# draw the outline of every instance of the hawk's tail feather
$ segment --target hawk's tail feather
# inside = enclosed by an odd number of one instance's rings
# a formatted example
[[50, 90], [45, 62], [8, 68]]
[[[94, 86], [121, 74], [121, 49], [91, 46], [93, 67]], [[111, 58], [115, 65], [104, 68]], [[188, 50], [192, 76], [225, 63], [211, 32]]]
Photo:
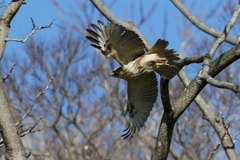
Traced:
[[172, 49], [168, 50], [170, 49], [166, 49], [166, 48], [168, 45], [169, 44], [168, 41], [159, 39], [158, 40], [154, 45], [148, 52], [147, 54], [155, 54], [157, 53], [159, 57], [166, 57], [166, 59], [171, 60], [179, 60], [178, 54], [174, 54], [177, 52]]
[[174, 54], [177, 52], [172, 49], [170, 50], [165, 48], [169, 45], [168, 41], [159, 39], [158, 40], [155, 44], [149, 51], [147, 54], [157, 54], [160, 60], [160, 63], [165, 63], [162, 65], [158, 66], [156, 70], [155, 71], [161, 75], [163, 77], [167, 79], [170, 79], [176, 75], [179, 70], [179, 64], [178, 60], [180, 59], [178, 56], [178, 54]]
[[166, 66], [162, 66], [155, 70], [156, 72], [160, 74], [163, 78], [170, 79], [172, 78], [178, 73], [179, 69], [177, 66], [173, 65], [170, 65]]
[[170, 79], [172, 78], [178, 73], [179, 69], [179, 61], [178, 63], [179, 58], [174, 55], [175, 56], [170, 56], [160, 57], [166, 59], [164, 60], [165, 62], [163, 63], [167, 63], [165, 65], [161, 65], [156, 68], [155, 71], [160, 74], [163, 78]]
[[169, 43], [167, 42], [169, 41], [159, 39], [158, 40], [154, 45], [149, 51], [148, 54], [155, 53], [159, 53], [160, 54], [161, 53], [162, 55]]

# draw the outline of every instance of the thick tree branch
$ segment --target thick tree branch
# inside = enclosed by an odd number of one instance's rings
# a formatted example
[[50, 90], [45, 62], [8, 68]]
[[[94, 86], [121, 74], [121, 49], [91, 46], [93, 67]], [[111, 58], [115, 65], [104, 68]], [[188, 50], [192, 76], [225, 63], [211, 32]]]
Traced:
[[218, 87], [216, 88], [221, 88], [228, 89], [234, 92], [238, 97], [240, 100], [240, 86], [238, 85], [233, 84], [228, 82], [221, 82], [217, 80], [216, 80], [209, 75], [205, 75], [201, 77], [204, 78], [207, 82], [213, 86]]
[[[178, 0], [171, 0], [171, 1], [179, 10], [180, 11], [183, 13], [186, 18], [190, 20], [190, 22], [196, 26], [196, 27], [205, 32], [208, 34], [209, 34], [217, 38], [221, 36], [222, 34], [223, 33], [213, 28], [208, 26], [199, 20]], [[237, 38], [230, 36], [226, 36], [228, 37], [224, 40], [227, 42], [234, 45], [237, 45], [239, 41]]]
[[[211, 85], [219, 88], [223, 88], [231, 90], [234, 92], [235, 92], [239, 99], [240, 99], [240, 86], [238, 85], [233, 84], [228, 82], [221, 82], [217, 80], [216, 80], [209, 75], [208, 74], [209, 70], [209, 66], [211, 59], [210, 55], [208, 54], [207, 54], [204, 59], [202, 74], [201, 73], [200, 78], [206, 81]], [[239, 53], [239, 51], [236, 52]]]
[[237, 94], [238, 98], [240, 98], [240, 87], [237, 85], [232, 84], [227, 82], [220, 82], [214, 79], [208, 74], [209, 70], [209, 66], [212, 59], [217, 49], [222, 43], [226, 38], [232, 27], [235, 23], [240, 13], [240, 5], [238, 5], [236, 10], [233, 14], [233, 15], [229, 22], [225, 25], [224, 31], [223, 31], [221, 36], [218, 38], [216, 40], [212, 46], [210, 51], [209, 54], [205, 55], [204, 60], [202, 71], [200, 75], [199, 74], [200, 78], [201, 78], [205, 80], [210, 84], [216, 87], [221, 88], [225, 88], [231, 90]]
[[[224, 41], [227, 37], [231, 29], [235, 23], [240, 13], [240, 5], [238, 5], [229, 22], [226, 24], [224, 29], [223, 32], [222, 32], [220, 37], [216, 39], [216, 40], [212, 46], [210, 51], [209, 54], [211, 58], [213, 57], [217, 49]], [[238, 44], [238, 41], [236, 41], [236, 44]]]
[[[26, 154], [21, 139], [17, 134], [17, 130], [12, 117], [5, 94], [3, 83], [2, 75], [0, 73], [0, 132], [4, 141], [5, 149], [5, 155], [3, 155], [2, 159], [17, 159], [22, 160], [26, 159]], [[11, 2], [3, 12], [0, 19], [0, 60], [2, 60], [2, 56], [3, 56], [6, 44], [5, 38], [9, 35], [10, 24], [16, 13], [17, 13], [21, 6], [25, 1], [23, 0], [12, 0]]]
[[26, 156], [24, 147], [20, 138], [17, 133], [17, 130], [12, 117], [5, 94], [4, 88], [3, 85], [3, 80], [0, 74], [0, 131], [2, 136], [6, 151], [4, 157], [6, 159], [25, 159]]
[[213, 144], [213, 150], [208, 157], [207, 160], [210, 160], [214, 154], [216, 152], [214, 151], [218, 151], [217, 150], [224, 140], [226, 135], [229, 134], [228, 131], [228, 130], [230, 126], [229, 124], [225, 129], [226, 129], [225, 133], [223, 135], [220, 139], [220, 141], [215, 148]]
[[[206, 82], [201, 80], [197, 75], [187, 86], [183, 92], [181, 93], [177, 99], [173, 101], [172, 105], [173, 115], [170, 116], [166, 114], [163, 115], [162, 121], [160, 126], [158, 135], [160, 135], [157, 140], [158, 142], [158, 147], [162, 144], [168, 144], [170, 145], [169, 141], [169, 137], [165, 137], [167, 136], [162, 133], [160, 132], [163, 130], [168, 131], [169, 134], [171, 134], [168, 127], [174, 127], [175, 122], [176, 122], [181, 115], [189, 106], [196, 97], [200, 92], [206, 85], [207, 84]], [[220, 57], [213, 61], [210, 65], [209, 75], [213, 77], [215, 76], [229, 65], [235, 61], [240, 58], [239, 49], [240, 49], [240, 45], [236, 45], [238, 46], [234, 47], [220, 56]], [[233, 149], [233, 145], [230, 140], [228, 141], [223, 141], [223, 145], [226, 153], [228, 157], [232, 159], [236, 159], [236, 154]], [[214, 122], [215, 120], [216, 119], [211, 119], [211, 124], [215, 127], [213, 128], [217, 131], [219, 138], [220, 136], [221, 138], [225, 131], [224, 127], [218, 124], [218, 122]], [[155, 151], [152, 158], [156, 159], [159, 158], [163, 159], [165, 158], [160, 155], [163, 154], [160, 150], [155, 150]], [[209, 111], [204, 108], [203, 107], [204, 112], [210, 118], [211, 118], [215, 117], [213, 112], [209, 112], [213, 114], [210, 115], [206, 113]], [[186, 82], [186, 78], [182, 80]], [[162, 148], [165, 149], [170, 147], [165, 147], [167, 148]], [[168, 121], [168, 126], [167, 124]], [[158, 152], [160, 153], [155, 153]]]
[[[225, 126], [220, 123], [220, 119], [216, 115], [212, 109], [205, 101], [199, 93], [196, 98], [194, 100], [203, 114], [203, 118], [205, 119], [211, 124], [215, 131], [218, 135], [219, 139], [224, 135], [225, 131]], [[223, 149], [225, 150], [226, 154], [229, 158], [230, 159], [235, 159], [237, 158], [236, 154], [234, 150], [233, 138], [226, 134], [225, 139], [222, 143]], [[182, 81], [185, 87], [190, 83], [190, 79], [188, 77], [185, 72], [180, 71], [178, 75], [183, 78], [180, 78], [185, 80], [183, 81]]]
[[[174, 116], [176, 118], [178, 118], [184, 111], [194, 99], [207, 83], [202, 81], [199, 77], [195, 77], [191, 82], [186, 88], [173, 103]], [[209, 75], [213, 77], [215, 76], [229, 65], [235, 61], [240, 58], [239, 50], [240, 45], [237, 45], [223, 54], [211, 63], [210, 66]], [[177, 104], [185, 104], [181, 106], [180, 106]]]
[[1, 29], [0, 36], [0, 60], [1, 60], [5, 49], [5, 45], [6, 45], [5, 39], [8, 35], [10, 27], [10, 24], [15, 15], [18, 11], [23, 3], [25, 2], [24, 0], [20, 0], [16, 1], [13, 0], [7, 7], [3, 13], [2, 14], [0, 20], [0, 31]]
[[202, 63], [204, 59], [204, 53], [203, 55], [197, 56], [192, 56], [184, 58], [179, 60], [180, 66], [179, 64], [180, 71], [184, 66], [194, 63]]
[[155, 150], [152, 156], [152, 160], [168, 159], [167, 158], [171, 142], [172, 136], [173, 131], [175, 122], [173, 118], [173, 112], [172, 107], [170, 102], [169, 93], [169, 80], [168, 80], [161, 78], [160, 86], [161, 96], [162, 101], [164, 109], [164, 113], [162, 119], [159, 129], [157, 137], [156, 145], [155, 146]]
[[160, 89], [161, 97], [164, 109], [166, 112], [172, 112], [172, 107], [170, 102], [169, 89], [169, 80], [167, 79], [161, 78], [160, 85]]

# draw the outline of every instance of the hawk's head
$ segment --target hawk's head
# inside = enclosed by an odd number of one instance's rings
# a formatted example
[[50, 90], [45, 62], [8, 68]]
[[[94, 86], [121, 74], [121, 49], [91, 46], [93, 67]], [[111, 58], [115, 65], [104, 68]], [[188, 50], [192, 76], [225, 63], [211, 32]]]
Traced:
[[117, 67], [119, 68], [116, 68], [113, 70], [111, 75], [110, 76], [114, 77], [121, 78], [122, 74], [123, 74], [123, 70], [122, 67]]

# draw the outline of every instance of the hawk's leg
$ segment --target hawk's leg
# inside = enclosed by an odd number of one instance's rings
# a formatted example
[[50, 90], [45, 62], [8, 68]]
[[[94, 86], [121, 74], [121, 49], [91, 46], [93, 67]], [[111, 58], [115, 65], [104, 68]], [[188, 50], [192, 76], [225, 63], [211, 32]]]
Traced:
[[168, 60], [165, 59], [167, 58], [158, 58], [156, 62], [156, 67], [159, 68], [161, 66], [168, 66], [169, 64], [168, 65]]

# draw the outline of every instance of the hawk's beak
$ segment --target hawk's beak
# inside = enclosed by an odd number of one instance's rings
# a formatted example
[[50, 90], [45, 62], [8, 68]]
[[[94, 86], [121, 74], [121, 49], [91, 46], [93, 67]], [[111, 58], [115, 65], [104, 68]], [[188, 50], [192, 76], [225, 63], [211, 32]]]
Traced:
[[116, 78], [120, 77], [118, 74], [113, 71], [110, 75], [110, 77], [118, 77]]
[[110, 77], [118, 77], [115, 73], [111, 73], [113, 74], [110, 74]]
[[119, 68], [116, 68], [113, 70], [111, 75], [109, 76], [114, 77], [120, 78], [119, 77], [121, 76], [119, 75], [122, 69], [122, 67], [117, 67]]

